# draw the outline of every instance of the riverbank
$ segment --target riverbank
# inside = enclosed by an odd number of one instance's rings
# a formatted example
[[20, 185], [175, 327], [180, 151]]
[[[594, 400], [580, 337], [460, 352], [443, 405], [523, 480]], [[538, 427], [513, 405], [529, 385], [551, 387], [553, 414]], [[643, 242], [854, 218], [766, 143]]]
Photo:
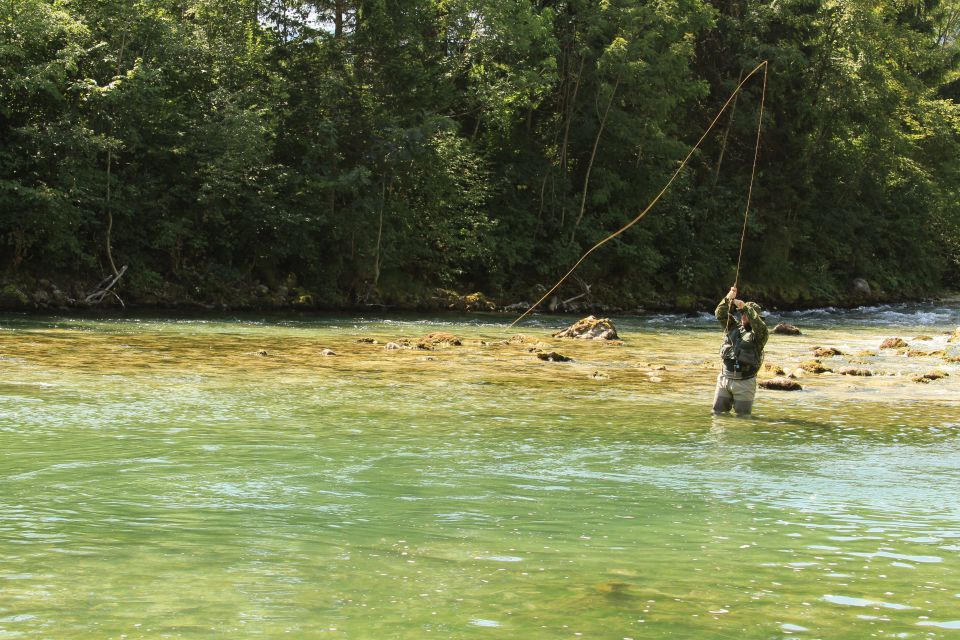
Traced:
[[[546, 289], [534, 291], [529, 298], [517, 295], [492, 296], [479, 292], [462, 292], [441, 288], [424, 288], [418, 291], [370, 296], [364, 298], [324, 295], [301, 286], [292, 278], [283, 284], [271, 286], [258, 282], [206, 288], [189, 288], [168, 281], [149, 289], [127, 287], [123, 280], [91, 299], [96, 289], [90, 282], [73, 279], [26, 278], [6, 281], [0, 286], [0, 311], [49, 313], [94, 310], [108, 311], [125, 309], [165, 312], [223, 312], [232, 311], [307, 312], [338, 312], [381, 311], [431, 313], [442, 312], [496, 312], [522, 314]], [[712, 312], [716, 302], [713, 298], [677, 293], [652, 294], [639, 303], [629, 295], [621, 296], [614, 290], [564, 296], [553, 295], [541, 304], [538, 311], [552, 313], [611, 315], [653, 312]], [[842, 296], [816, 296], [759, 287], [743, 287], [745, 295], [760, 302], [765, 309], [788, 310], [829, 307], [846, 308], [884, 304], [937, 300], [960, 305], [960, 292], [945, 290], [918, 292], [889, 292], [873, 288], [863, 281]]]

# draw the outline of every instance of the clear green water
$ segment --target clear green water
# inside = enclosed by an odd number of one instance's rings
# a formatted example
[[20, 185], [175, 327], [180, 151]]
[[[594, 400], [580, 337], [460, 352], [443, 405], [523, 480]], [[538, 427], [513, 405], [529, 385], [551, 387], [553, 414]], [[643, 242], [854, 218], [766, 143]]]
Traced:
[[[626, 342], [621, 346], [561, 342], [548, 337], [570, 319], [541, 319], [521, 331], [576, 359], [571, 363], [541, 363], [522, 345], [496, 344], [514, 333], [501, 318], [415, 320], [342, 317], [293, 321], [215, 320], [99, 320], [5, 316], [0, 328], [0, 638], [661, 638], [960, 638], [960, 367], [933, 357], [909, 358], [886, 352], [863, 360], [886, 375], [857, 379], [837, 375], [805, 378], [803, 393], [760, 392], [755, 419], [710, 418], [718, 330], [704, 318], [614, 318]], [[811, 345], [874, 350], [883, 337], [932, 335], [923, 348], [955, 350], [943, 334], [960, 324], [955, 310], [902, 308], [792, 316], [806, 336], [770, 339], [767, 361], [791, 365], [808, 358]], [[461, 335], [466, 345], [433, 351], [383, 349], [384, 342], [440, 329]], [[912, 383], [911, 375], [935, 368], [952, 375], [929, 384]]]

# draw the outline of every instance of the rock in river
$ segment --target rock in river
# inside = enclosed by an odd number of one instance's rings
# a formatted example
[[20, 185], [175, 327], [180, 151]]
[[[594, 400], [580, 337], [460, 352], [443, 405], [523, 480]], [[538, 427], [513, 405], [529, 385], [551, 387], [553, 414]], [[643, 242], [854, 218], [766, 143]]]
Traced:
[[818, 360], [809, 360], [811, 361], [806, 361], [800, 364], [801, 369], [808, 372], [817, 374], [829, 372], [833, 371], [824, 365]]
[[781, 322], [773, 328], [772, 332], [776, 334], [787, 335], [802, 335], [801, 331], [796, 327], [787, 323]]
[[930, 381], [937, 380], [941, 379], [949, 375], [941, 371], [935, 370], [913, 378], [913, 382], [924, 383], [929, 383]]
[[841, 351], [835, 348], [831, 347], [814, 347], [813, 352], [814, 357], [819, 358], [828, 357], [843, 355]]
[[552, 352], [543, 352], [537, 353], [537, 357], [541, 360], [553, 362], [568, 362], [572, 360], [572, 358], [563, 355], [556, 352], [550, 351]]
[[758, 385], [762, 388], [770, 390], [774, 390], [793, 391], [802, 390], [802, 386], [797, 382], [789, 378], [781, 377], [778, 377], [767, 380], [759, 381]]
[[854, 367], [844, 367], [839, 370], [838, 374], [844, 375], [861, 376], [868, 377], [874, 375], [871, 371], [867, 369]]
[[462, 342], [460, 338], [452, 334], [444, 332], [432, 332], [419, 339], [416, 346], [420, 349], [431, 350], [436, 347], [442, 345], [462, 346]]
[[553, 337], [558, 338], [568, 338], [600, 340], [618, 340], [619, 338], [616, 330], [612, 322], [607, 318], [598, 319], [592, 315], [580, 320], [568, 328], [554, 334]]
[[907, 342], [902, 339], [898, 337], [893, 338], [888, 338], [884, 340], [881, 344], [879, 348], [882, 349], [894, 349], [905, 348], [908, 346]]

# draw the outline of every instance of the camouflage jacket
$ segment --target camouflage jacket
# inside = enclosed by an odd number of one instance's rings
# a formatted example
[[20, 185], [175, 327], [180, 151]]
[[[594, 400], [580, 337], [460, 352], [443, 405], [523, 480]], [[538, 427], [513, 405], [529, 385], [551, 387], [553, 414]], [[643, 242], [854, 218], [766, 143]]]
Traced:
[[750, 321], [749, 331], [741, 326], [739, 320], [731, 316], [730, 310], [731, 302], [724, 297], [716, 308], [715, 315], [725, 330], [725, 336], [720, 351], [725, 373], [732, 377], [745, 379], [755, 376], [763, 359], [763, 350], [769, 336], [769, 331], [759, 312], [759, 306], [751, 302], [745, 304], [742, 311]]

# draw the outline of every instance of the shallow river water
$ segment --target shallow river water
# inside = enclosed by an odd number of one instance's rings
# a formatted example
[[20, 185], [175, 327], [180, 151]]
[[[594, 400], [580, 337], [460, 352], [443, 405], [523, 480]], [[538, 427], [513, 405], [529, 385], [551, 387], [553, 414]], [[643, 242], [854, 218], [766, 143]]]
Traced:
[[[512, 331], [503, 316], [159, 319], [0, 316], [0, 638], [611, 638], [960, 638], [960, 365], [946, 361], [960, 346], [947, 340], [960, 323], [956, 306], [932, 305], [770, 315], [770, 326], [783, 318], [804, 330], [801, 337], [771, 335], [766, 361], [791, 370], [822, 345], [848, 354], [822, 360], [834, 369], [850, 363], [873, 370], [875, 376], [807, 375], [801, 392], [760, 391], [753, 419], [709, 416], [721, 332], [709, 316], [614, 317], [623, 345], [555, 340], [549, 335], [575, 318], [539, 317]], [[455, 333], [465, 344], [431, 351], [383, 348], [387, 342], [438, 330]], [[543, 362], [524, 344], [502, 344], [518, 331], [574, 359], [568, 363]], [[884, 338], [898, 336], [929, 356], [877, 349]], [[935, 369], [950, 375], [923, 385], [912, 378]]]

